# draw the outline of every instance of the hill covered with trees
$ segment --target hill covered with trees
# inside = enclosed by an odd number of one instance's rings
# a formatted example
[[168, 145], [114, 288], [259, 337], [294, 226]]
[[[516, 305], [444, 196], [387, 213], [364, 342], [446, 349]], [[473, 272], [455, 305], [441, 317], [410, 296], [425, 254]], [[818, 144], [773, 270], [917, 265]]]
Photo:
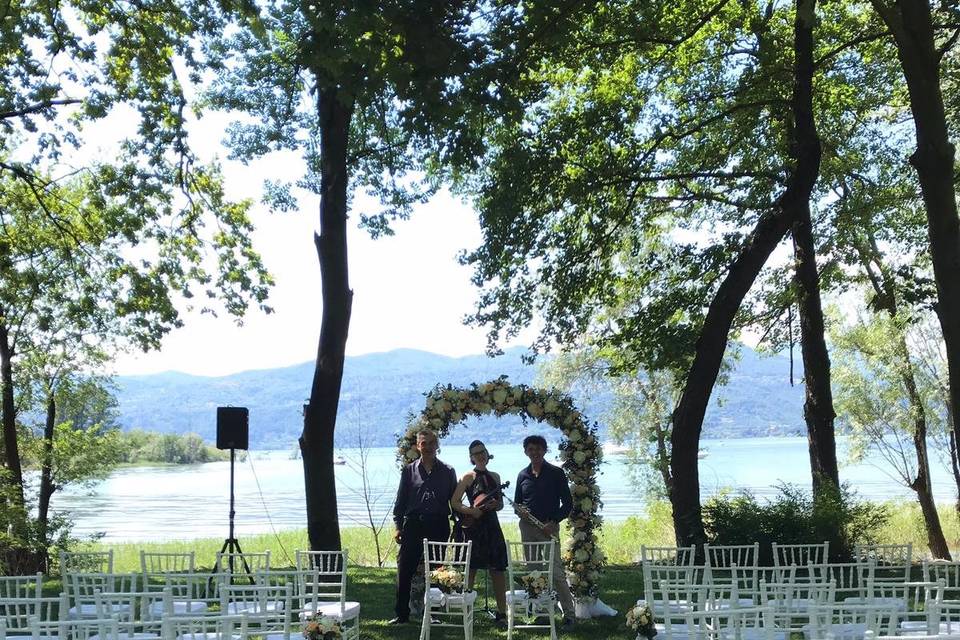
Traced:
[[[313, 362], [288, 367], [248, 371], [220, 377], [203, 377], [174, 372], [117, 378], [120, 422], [126, 430], [136, 428], [165, 433], [194, 432], [211, 441], [215, 439], [217, 405], [247, 406], [250, 410], [250, 438], [252, 448], [292, 448], [302, 428], [301, 411], [309, 390]], [[428, 352], [404, 349], [347, 358], [338, 421], [338, 441], [341, 446], [355, 445], [359, 428], [370, 446], [389, 446], [403, 427], [409, 414], [422, 408], [423, 393], [439, 383], [465, 385], [507, 375], [512, 382], [534, 384], [538, 367], [522, 362], [523, 350], [517, 347], [496, 358], [477, 355], [454, 358]], [[726, 386], [716, 390], [705, 422], [705, 436], [712, 438], [802, 434], [804, 430], [802, 411], [803, 390], [800, 384], [790, 387], [788, 358], [782, 356], [761, 356], [745, 346]], [[526, 429], [515, 420], [487, 418], [451, 435], [452, 441], [469, 440], [479, 428], [490, 442], [511, 440]], [[587, 414], [597, 420], [608, 402], [603, 394], [589, 400], [574, 391]]]

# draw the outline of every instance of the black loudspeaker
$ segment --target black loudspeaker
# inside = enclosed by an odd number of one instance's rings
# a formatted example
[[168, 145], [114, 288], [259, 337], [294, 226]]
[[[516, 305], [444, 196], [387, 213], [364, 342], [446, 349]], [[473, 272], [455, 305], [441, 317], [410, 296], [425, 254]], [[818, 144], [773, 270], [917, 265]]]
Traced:
[[248, 449], [248, 441], [249, 429], [248, 425], [249, 413], [247, 407], [217, 407], [217, 435], [216, 448], [221, 449], [239, 449], [244, 450]]

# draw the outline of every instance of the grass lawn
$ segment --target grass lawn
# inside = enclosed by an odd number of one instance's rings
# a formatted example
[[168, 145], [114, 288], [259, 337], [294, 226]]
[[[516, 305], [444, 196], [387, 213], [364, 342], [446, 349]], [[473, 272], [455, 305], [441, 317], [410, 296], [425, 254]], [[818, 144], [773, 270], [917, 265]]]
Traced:
[[[419, 638], [420, 627], [419, 620], [406, 625], [390, 626], [385, 623], [393, 617], [395, 569], [383, 569], [356, 567], [349, 572], [348, 597], [361, 603], [361, 637], [365, 640], [415, 640]], [[580, 620], [571, 632], [561, 633], [564, 638], [580, 640], [598, 640], [603, 639], [634, 640], [635, 636], [625, 627], [623, 613], [640, 597], [642, 589], [642, 579], [639, 567], [617, 566], [606, 568], [601, 584], [601, 596], [603, 601], [619, 611], [616, 617]], [[506, 638], [506, 632], [497, 629], [483, 611], [483, 572], [478, 575], [478, 590], [480, 594], [477, 604], [474, 629], [476, 638]], [[517, 630], [514, 636], [518, 638], [549, 637], [549, 633], [538, 630]], [[433, 629], [430, 637], [445, 638], [463, 637], [454, 629]], [[491, 590], [490, 599], [490, 609], [496, 609]]]

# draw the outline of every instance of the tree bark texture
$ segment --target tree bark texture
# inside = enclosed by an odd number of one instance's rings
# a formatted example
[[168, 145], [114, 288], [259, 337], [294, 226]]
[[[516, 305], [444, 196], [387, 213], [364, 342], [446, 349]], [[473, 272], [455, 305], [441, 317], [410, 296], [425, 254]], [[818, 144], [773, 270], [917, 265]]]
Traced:
[[824, 334], [824, 321], [820, 293], [820, 285], [809, 203], [800, 211], [800, 218], [794, 225], [792, 233], [795, 256], [795, 279], [798, 294], [805, 392], [804, 417], [807, 426], [808, 446], [814, 494], [819, 494], [827, 481], [835, 488], [840, 486], [835, 437], [835, 416], [831, 386], [831, 365]]
[[960, 435], [960, 375], [960, 252], [960, 228], [954, 183], [955, 148], [950, 141], [940, 81], [940, 53], [936, 49], [930, 3], [926, 0], [898, 0], [891, 6], [880, 0], [873, 0], [873, 5], [894, 36], [898, 55], [908, 87], [918, 146], [909, 160], [917, 172], [926, 211], [929, 243], [938, 297], [936, 310], [944, 338], [948, 369], [950, 410], [955, 434]]
[[51, 498], [56, 488], [53, 484], [52, 477], [54, 432], [56, 421], [56, 399], [51, 388], [47, 401], [47, 406], [44, 430], [43, 453], [39, 491], [37, 524], [38, 530], [38, 540], [46, 546], [46, 540], [49, 518], [49, 507]]
[[13, 498], [21, 505], [24, 505], [23, 484], [23, 478], [18, 446], [16, 423], [16, 412], [14, 396], [14, 386], [12, 370], [12, 361], [14, 354], [14, 348], [10, 341], [9, 331], [6, 325], [0, 324], [0, 385], [2, 385], [2, 395], [4, 462], [10, 474], [10, 480]]
[[347, 249], [347, 146], [353, 106], [341, 103], [336, 88], [326, 88], [319, 91], [318, 116], [321, 128], [321, 178], [320, 231], [314, 238], [321, 270], [322, 314], [318, 351], [309, 402], [304, 408], [304, 426], [300, 441], [304, 471], [308, 532], [311, 550], [337, 550], [341, 547], [333, 460], [334, 438], [353, 294], [349, 287]]
[[762, 215], [723, 280], [709, 306], [680, 400], [673, 414], [672, 452], [673, 498], [673, 518], [678, 545], [702, 544], [705, 538], [701, 511], [697, 457], [704, 415], [719, 372], [733, 320], [743, 300], [769, 256], [809, 205], [810, 196], [819, 172], [821, 148], [813, 117], [812, 85], [813, 71], [813, 29], [815, 0], [797, 0], [794, 46], [795, 52], [792, 112], [794, 122], [792, 146], [795, 163], [786, 188], [772, 209]]

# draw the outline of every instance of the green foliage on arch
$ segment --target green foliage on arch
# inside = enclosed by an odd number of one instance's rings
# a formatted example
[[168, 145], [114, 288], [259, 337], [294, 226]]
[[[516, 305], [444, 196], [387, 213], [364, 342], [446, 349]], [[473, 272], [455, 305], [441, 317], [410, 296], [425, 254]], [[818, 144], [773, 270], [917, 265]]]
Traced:
[[597, 474], [602, 458], [602, 448], [597, 435], [597, 424], [590, 424], [574, 404], [571, 397], [556, 390], [545, 390], [523, 385], [511, 385], [505, 376], [492, 381], [463, 388], [440, 384], [426, 394], [425, 408], [421, 414], [410, 419], [405, 433], [398, 438], [397, 459], [402, 464], [417, 459], [416, 434], [422, 429], [431, 429], [441, 438], [445, 437], [452, 427], [465, 421], [467, 417], [493, 414], [497, 416], [518, 415], [525, 423], [530, 419], [549, 424], [560, 430], [563, 436], [559, 446], [562, 465], [572, 486], [573, 505], [568, 521], [572, 531], [562, 552], [573, 594], [579, 599], [597, 597], [598, 584], [605, 557], [598, 543], [598, 533], [603, 521], [599, 513], [602, 504], [597, 483]]

